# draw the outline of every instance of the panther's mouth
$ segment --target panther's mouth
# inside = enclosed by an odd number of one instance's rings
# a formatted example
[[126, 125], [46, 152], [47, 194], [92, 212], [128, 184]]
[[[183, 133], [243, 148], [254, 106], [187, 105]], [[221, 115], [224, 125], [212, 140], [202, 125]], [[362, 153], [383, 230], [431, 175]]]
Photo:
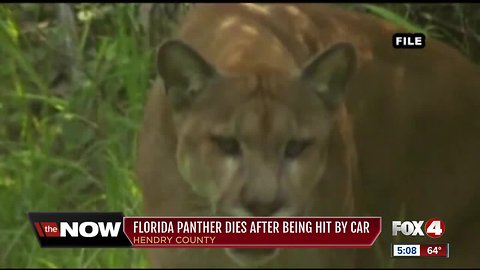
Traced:
[[279, 254], [279, 249], [271, 248], [230, 248], [226, 250], [227, 254], [235, 261], [242, 266], [259, 266], [267, 263]]

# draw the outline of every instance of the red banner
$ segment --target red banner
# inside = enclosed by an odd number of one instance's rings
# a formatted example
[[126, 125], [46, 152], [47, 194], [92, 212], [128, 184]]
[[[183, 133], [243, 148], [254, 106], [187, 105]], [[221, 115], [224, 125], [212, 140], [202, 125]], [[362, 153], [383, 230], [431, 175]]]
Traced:
[[449, 244], [421, 244], [420, 247], [420, 256], [425, 257], [444, 257], [448, 258], [449, 256]]
[[349, 248], [364, 248], [372, 246], [381, 231], [381, 217], [124, 217], [124, 232], [130, 241], [133, 247], [152, 248], [263, 248], [338, 248], [344, 247]]

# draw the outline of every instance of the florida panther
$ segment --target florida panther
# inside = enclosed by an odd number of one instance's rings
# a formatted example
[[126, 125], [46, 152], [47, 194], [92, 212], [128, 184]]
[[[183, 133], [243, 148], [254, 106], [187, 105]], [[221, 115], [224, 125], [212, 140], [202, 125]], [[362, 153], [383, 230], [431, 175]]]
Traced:
[[[372, 249], [167, 249], [149, 250], [153, 267], [330, 267], [383, 266], [383, 262], [395, 262], [394, 266], [433, 266], [480, 267], [479, 254], [474, 254], [480, 235], [476, 232], [480, 225], [479, 204], [480, 180], [478, 171], [480, 156], [480, 68], [454, 49], [428, 37], [424, 49], [409, 50], [392, 48], [392, 34], [405, 30], [372, 16], [324, 4], [196, 4], [183, 21], [176, 38], [164, 42], [158, 49], [157, 62], [158, 78], [148, 95], [139, 139], [136, 172], [143, 190], [146, 215], [310, 216], [335, 215], [370, 215], [383, 217], [383, 232]], [[391, 221], [404, 217], [415, 221], [437, 216], [445, 222], [446, 230], [441, 242], [451, 243], [452, 251], [448, 260], [394, 260], [390, 258]], [[415, 239], [415, 243], [427, 242], [432, 239]]]

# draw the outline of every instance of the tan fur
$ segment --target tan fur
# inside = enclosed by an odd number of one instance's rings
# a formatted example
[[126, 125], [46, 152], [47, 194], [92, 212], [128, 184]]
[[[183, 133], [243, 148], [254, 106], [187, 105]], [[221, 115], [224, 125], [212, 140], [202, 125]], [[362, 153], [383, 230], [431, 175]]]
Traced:
[[[383, 232], [373, 248], [365, 250], [285, 249], [263, 267], [340, 267], [363, 266], [419, 266], [480, 267], [475, 243], [480, 240], [479, 227], [480, 175], [478, 171], [480, 156], [480, 69], [457, 51], [428, 37], [426, 48], [419, 50], [393, 50], [391, 42], [393, 33], [403, 31], [377, 18], [327, 5], [313, 4], [284, 4], [259, 6], [251, 4], [197, 4], [183, 22], [178, 37], [195, 50], [225, 76], [238, 77], [218, 87], [230, 94], [204, 95], [178, 125], [160, 79], [155, 84], [148, 96], [139, 139], [136, 172], [143, 190], [146, 215], [206, 215], [212, 212], [212, 203], [198, 195], [179, 173], [179, 156], [194, 150], [178, 145], [189, 145], [202, 148], [205, 154], [194, 160], [212, 168], [221, 166], [212, 145], [206, 144], [203, 136], [212, 126], [225, 131], [229, 125], [216, 125], [228, 121], [233, 114], [244, 117], [243, 132], [248, 133], [257, 146], [269, 147], [286, 136], [290, 119], [293, 126], [301, 124], [319, 133], [326, 132], [325, 123], [332, 121], [327, 143], [328, 159], [325, 172], [310, 183], [302, 182], [298, 189], [291, 183], [292, 191], [307, 192], [306, 185], [313, 185], [307, 201], [309, 212], [315, 215], [371, 215], [383, 217]], [[348, 42], [354, 45], [357, 59], [356, 72], [349, 80], [346, 101], [330, 116], [300, 91], [288, 91], [285, 78], [299, 73], [304, 65], [318, 53], [339, 42]], [[397, 219], [424, 220], [436, 216], [446, 222], [446, 234], [439, 240], [424, 238], [404, 238], [403, 243], [451, 243], [451, 258], [446, 260], [394, 260], [390, 258], [391, 221]], [[160, 249], [150, 251], [151, 267], [239, 267], [222, 249]], [[237, 175], [230, 175], [230, 180], [217, 183], [217, 200], [233, 205], [238, 198]], [[309, 156], [302, 159], [301, 170], [291, 169], [296, 174], [289, 179], [303, 179], [300, 174], [313, 175], [320, 165], [307, 162], [318, 158]], [[266, 148], [257, 150], [258, 155], [251, 156], [253, 164], [277, 167], [265, 153], [272, 153]], [[257, 182], [252, 183], [258, 192], [270, 196], [270, 190], [280, 188], [277, 182]], [[254, 169], [269, 178], [271, 171], [260, 167]], [[247, 92], [256, 97], [254, 102], [246, 102]], [[378, 258], [374, 248], [379, 248], [383, 254]], [[403, 207], [406, 216], [400, 217]]]

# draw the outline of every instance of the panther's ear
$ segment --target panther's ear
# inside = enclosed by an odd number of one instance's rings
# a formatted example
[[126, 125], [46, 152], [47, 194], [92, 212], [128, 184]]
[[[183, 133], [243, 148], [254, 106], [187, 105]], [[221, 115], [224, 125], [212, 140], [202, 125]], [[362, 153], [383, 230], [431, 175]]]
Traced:
[[356, 64], [356, 56], [354, 48], [350, 43], [337, 43], [326, 51], [312, 58], [308, 64], [302, 70], [301, 78], [309, 84], [313, 86], [314, 91], [318, 94], [329, 108], [335, 109], [337, 105], [341, 103], [345, 94], [347, 81], [351, 76]]
[[157, 56], [157, 66], [158, 72], [164, 83], [165, 89], [174, 110], [180, 110], [189, 106], [194, 99], [205, 87], [209, 80], [213, 78], [216, 74], [214, 67], [208, 63], [193, 49], [185, 43], [179, 40], [168, 40], [162, 44], [159, 48]]

